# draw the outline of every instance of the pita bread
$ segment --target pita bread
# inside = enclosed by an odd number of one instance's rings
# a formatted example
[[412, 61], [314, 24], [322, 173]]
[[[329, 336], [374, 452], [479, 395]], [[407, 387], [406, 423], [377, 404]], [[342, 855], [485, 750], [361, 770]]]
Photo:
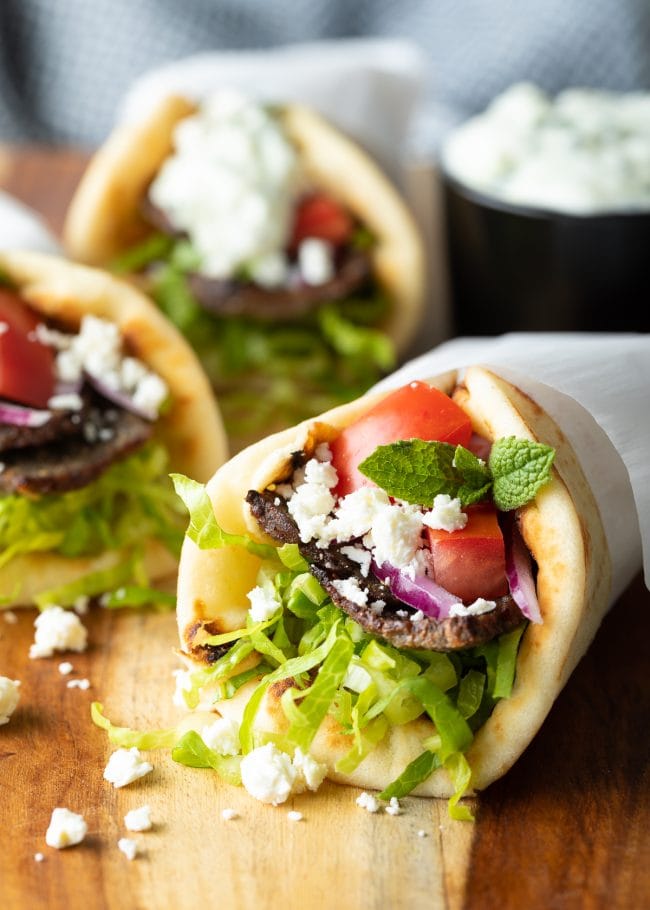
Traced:
[[[531, 741], [594, 635], [609, 603], [611, 568], [603, 527], [596, 503], [569, 443], [557, 425], [540, 408], [511, 385], [482, 368], [470, 368], [455, 395], [478, 431], [490, 439], [511, 435], [544, 442], [557, 449], [552, 479], [520, 514], [522, 534], [538, 565], [537, 590], [544, 622], [540, 625], [529, 624], [521, 642], [512, 697], [499, 702], [468, 751], [474, 790], [480, 790], [504, 774]], [[259, 559], [234, 547], [202, 551], [186, 538], [181, 556], [178, 591], [178, 623], [182, 649], [189, 666], [197, 667], [201, 651], [194, 651], [205, 626], [212, 633], [243, 627], [249, 604], [245, 595], [255, 586]], [[368, 396], [264, 440], [240, 453], [216, 473], [207, 487], [218, 522], [230, 533], [251, 532], [258, 540], [266, 539], [243, 501], [248, 488], [262, 489], [285, 474], [290, 453], [327, 439], [352, 422], [386, 393]], [[333, 765], [350, 749], [350, 741], [328, 715], [310, 749], [316, 759], [327, 764], [330, 779], [369, 788], [384, 789], [422, 750], [421, 741], [434, 730], [428, 718], [390, 729], [390, 733], [351, 774], [337, 774]], [[277, 684], [268, 691], [257, 718], [258, 729], [278, 732], [287, 726], [280, 702], [284, 685]], [[438, 770], [413, 792], [420, 795], [446, 797], [454, 790], [444, 769]], [[218, 703], [219, 713], [239, 720], [255, 683], [251, 681], [230, 700]], [[426, 380], [449, 393], [455, 385], [455, 373]]]
[[[167, 448], [172, 469], [207, 479], [227, 456], [225, 435], [213, 394], [193, 351], [174, 328], [144, 295], [129, 285], [98, 270], [71, 264], [57, 257], [28, 252], [0, 253], [0, 270], [34, 310], [73, 330], [77, 329], [84, 314], [89, 313], [116, 323], [129, 350], [165, 380], [171, 392], [171, 408], [156, 422], [156, 436]], [[57, 587], [85, 574], [113, 566], [124, 558], [120, 552], [107, 552], [93, 557], [66, 558], [55, 554], [36, 553], [19, 556], [3, 567], [0, 577], [0, 597], [10, 598], [20, 583], [20, 603], [28, 603], [38, 591]], [[177, 562], [159, 542], [149, 540], [146, 547], [145, 566], [151, 579], [161, 578], [175, 571]], [[16, 605], [6, 601], [5, 607]]]
[[[280, 115], [287, 133], [299, 151], [302, 164], [313, 183], [341, 201], [376, 237], [373, 259], [377, 279], [394, 303], [383, 327], [393, 340], [399, 352], [403, 352], [412, 340], [423, 314], [425, 294], [425, 269], [423, 248], [417, 228], [400, 195], [371, 158], [358, 146], [307, 107], [292, 105], [283, 108]], [[179, 120], [195, 112], [196, 107], [184, 98], [168, 97], [153, 108], [147, 121], [119, 125], [89, 163], [69, 208], [63, 233], [66, 249], [73, 258], [93, 265], [106, 265], [121, 252], [139, 241], [150, 231], [139, 214], [139, 207], [149, 184], [172, 149], [173, 131]]]

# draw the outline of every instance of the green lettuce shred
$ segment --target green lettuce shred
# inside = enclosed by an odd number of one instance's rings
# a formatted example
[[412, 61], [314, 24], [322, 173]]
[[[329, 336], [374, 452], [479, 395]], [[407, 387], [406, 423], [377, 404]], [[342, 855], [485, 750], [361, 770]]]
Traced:
[[241, 785], [241, 774], [240, 770], [241, 756], [223, 756], [208, 748], [199, 734], [195, 731], [190, 730], [176, 743], [171, 752], [171, 756], [174, 761], [189, 767], [200, 768], [212, 768], [226, 783], [236, 786]]

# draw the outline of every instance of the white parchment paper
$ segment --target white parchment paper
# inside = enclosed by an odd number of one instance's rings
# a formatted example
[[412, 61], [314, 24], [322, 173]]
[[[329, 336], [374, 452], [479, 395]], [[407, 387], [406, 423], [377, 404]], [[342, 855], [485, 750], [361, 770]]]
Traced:
[[176, 92], [197, 101], [219, 88], [234, 88], [271, 103], [302, 102], [310, 105], [367, 149], [397, 183], [402, 183], [402, 161], [406, 148], [406, 139], [425, 80], [425, 58], [417, 45], [407, 41], [359, 38], [298, 44], [253, 51], [217, 51], [185, 58], [152, 70], [136, 80], [123, 100], [117, 119], [137, 123], [159, 98]]
[[0, 191], [0, 249], [5, 251], [14, 250], [28, 250], [56, 254], [61, 252], [61, 247], [55, 238], [39, 215], [9, 194]]
[[452, 340], [413, 360], [378, 384], [377, 388], [395, 388], [411, 380], [473, 365], [483, 365], [517, 385], [554, 418], [573, 446], [597, 500], [605, 528], [613, 565], [613, 601], [622, 593], [641, 566], [643, 557], [646, 583], [650, 588], [650, 336], [640, 334], [513, 333], [491, 338], [460, 338]]

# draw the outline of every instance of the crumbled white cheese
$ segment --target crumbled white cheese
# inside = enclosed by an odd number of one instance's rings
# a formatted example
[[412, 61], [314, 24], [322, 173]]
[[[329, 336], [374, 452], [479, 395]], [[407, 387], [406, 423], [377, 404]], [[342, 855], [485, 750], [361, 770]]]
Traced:
[[496, 608], [496, 602], [492, 600], [487, 600], [479, 598], [466, 607], [461, 601], [451, 606], [449, 614], [452, 617], [465, 617], [475, 615], [479, 615], [490, 612]]
[[425, 615], [423, 611], [421, 610], [416, 610], [411, 616], [411, 621], [415, 623], [420, 621], [424, 619]]
[[396, 505], [391, 505], [378, 512], [373, 523], [370, 535], [374, 551], [374, 559], [380, 566], [385, 562], [398, 568], [406, 567], [414, 558], [421, 544], [422, 520], [422, 514], [417, 510], [406, 509]]
[[329, 487], [322, 483], [313, 483], [305, 482], [298, 486], [288, 502], [288, 510], [296, 522], [302, 542], [306, 543], [315, 538], [324, 537], [328, 521], [327, 517], [334, 507], [335, 499], [331, 492]]
[[4, 619], [7, 624], [17, 624], [18, 618], [15, 612], [11, 610], [4, 610]]
[[70, 689], [76, 688], [86, 690], [90, 688], [90, 681], [86, 678], [82, 678], [78, 679], [71, 679], [66, 682], [66, 687]]
[[200, 734], [203, 741], [207, 747], [220, 755], [237, 755], [241, 750], [239, 735], [239, 725], [235, 720], [224, 717], [219, 717], [215, 721], [208, 725], [204, 726]]
[[118, 840], [118, 848], [126, 857], [130, 861], [134, 860], [138, 852], [138, 844], [136, 840], [124, 837], [123, 837]]
[[370, 608], [374, 615], [378, 616], [382, 614], [386, 604], [385, 600], [379, 599], [370, 603]]
[[87, 832], [87, 824], [82, 815], [72, 812], [66, 808], [55, 808], [52, 813], [50, 823], [45, 835], [46, 845], [59, 849], [74, 845], [82, 842]]
[[269, 619], [277, 613], [281, 606], [273, 589], [269, 587], [258, 585], [250, 591], [247, 595], [251, 605], [249, 609], [249, 614], [254, 622], [264, 622]]
[[136, 408], [146, 414], [157, 415], [163, 403], [169, 394], [169, 390], [167, 385], [161, 377], [156, 374], [150, 372], [141, 379], [131, 392], [131, 401]]
[[50, 410], [60, 410], [79, 411], [83, 406], [83, 401], [80, 395], [75, 393], [63, 393], [52, 396], [48, 400], [47, 405]]
[[433, 508], [425, 513], [423, 517], [423, 523], [430, 528], [452, 532], [463, 529], [467, 525], [468, 515], [461, 510], [461, 502], [459, 498], [453, 498], [446, 494], [438, 494], [434, 499]]
[[222, 818], [227, 821], [234, 820], [239, 818], [239, 813], [235, 810], [231, 808], [224, 808], [221, 813]]
[[9, 722], [11, 716], [17, 707], [20, 697], [19, 688], [21, 684], [19, 680], [13, 680], [7, 677], [0, 676], [0, 726]]
[[370, 552], [361, 547], [349, 546], [341, 547], [340, 553], [359, 565], [363, 578], [368, 577], [371, 565], [372, 557]]
[[269, 289], [278, 288], [286, 284], [289, 276], [290, 268], [287, 256], [283, 251], [274, 251], [255, 258], [248, 263], [248, 270], [254, 282], [264, 288]]
[[368, 592], [361, 587], [359, 581], [354, 577], [348, 577], [348, 578], [332, 581], [332, 585], [341, 597], [359, 606], [363, 606], [367, 604], [368, 598]]
[[45, 857], [43, 853], [39, 852], [38, 852], [34, 854], [34, 860], [39, 863], [44, 861]]
[[308, 753], [304, 753], [298, 746], [295, 751], [293, 759], [293, 765], [297, 773], [297, 777], [294, 786], [293, 793], [300, 793], [306, 788], [312, 791], [316, 791], [322, 783], [326, 775], [327, 771], [326, 765], [318, 762]]
[[304, 817], [302, 813], [296, 810], [291, 810], [287, 813], [287, 817], [289, 821], [296, 822], [302, 821]]
[[152, 828], [151, 810], [149, 805], [144, 805], [138, 808], [130, 810], [124, 817], [124, 823], [127, 830], [135, 832], [141, 832], [149, 830]]
[[68, 675], [74, 670], [73, 664], [67, 661], [59, 663], [58, 668], [60, 675]]
[[140, 751], [135, 746], [129, 749], [121, 748], [112, 753], [103, 774], [104, 779], [113, 784], [115, 788], [120, 788], [129, 784], [142, 777], [153, 770], [153, 765], [142, 758]]
[[312, 458], [304, 465], [304, 482], [311, 484], [321, 484], [330, 489], [336, 487], [338, 480], [338, 474], [334, 466], [329, 462]]
[[81, 652], [85, 650], [87, 645], [87, 631], [75, 613], [64, 609], [59, 606], [52, 606], [41, 612], [35, 621], [35, 638], [29, 652], [30, 658], [51, 657], [55, 651], [72, 651]]
[[293, 759], [288, 755], [280, 750], [271, 742], [253, 750], [244, 756], [240, 767], [243, 785], [252, 796], [264, 803], [278, 805], [286, 801], [290, 795], [302, 793], [306, 789], [314, 791], [320, 786], [326, 774], [326, 766], [318, 762], [310, 755], [297, 748]]
[[419, 831], [418, 829], [417, 835], [418, 837], [423, 838], [428, 836], [426, 831], [422, 829], [420, 829]]
[[221, 91], [204, 100], [197, 114], [180, 121], [173, 134], [174, 152], [167, 158], [150, 187], [150, 198], [167, 216], [175, 228], [186, 233], [200, 258], [200, 272], [214, 278], [230, 278], [241, 266], [249, 266], [272, 253], [282, 254], [288, 245], [293, 221], [299, 169], [296, 151], [273, 113], [257, 102], [233, 91]]
[[356, 805], [364, 809], [370, 813], [377, 813], [381, 808], [379, 803], [375, 796], [364, 791], [356, 798]]
[[386, 813], [390, 815], [395, 816], [402, 814], [402, 809], [400, 805], [399, 801], [397, 797], [391, 797], [389, 803], [385, 809]]
[[300, 243], [298, 250], [298, 264], [301, 276], [304, 282], [312, 287], [322, 285], [331, 280], [335, 276], [334, 250], [331, 244], [319, 238], [308, 238]]
[[254, 749], [243, 757], [240, 767], [242, 782], [247, 791], [254, 797], [264, 803], [277, 805], [286, 801], [292, 793], [298, 774], [289, 755], [281, 751], [271, 742]]
[[404, 619], [408, 618], [410, 616], [409, 615], [408, 611], [402, 609], [398, 609], [397, 611], [396, 609], [396, 614], [399, 618]]
[[370, 531], [377, 517], [385, 508], [390, 507], [390, 500], [386, 492], [376, 487], [364, 486], [345, 496], [337, 505], [335, 518], [330, 522], [327, 535], [330, 539], [336, 539], [343, 541], [364, 536]]

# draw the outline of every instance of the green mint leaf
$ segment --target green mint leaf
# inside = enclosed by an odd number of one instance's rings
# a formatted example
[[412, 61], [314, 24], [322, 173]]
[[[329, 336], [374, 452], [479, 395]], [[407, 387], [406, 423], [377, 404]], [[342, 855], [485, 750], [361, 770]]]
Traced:
[[436, 495], [445, 494], [459, 498], [463, 506], [469, 505], [485, 497], [490, 488], [491, 478], [489, 468], [465, 448], [441, 442], [412, 439], [379, 447], [359, 465], [359, 470], [392, 496], [413, 504], [431, 506]]
[[489, 460], [489, 467], [493, 476], [493, 498], [498, 510], [507, 511], [521, 507], [532, 500], [540, 489], [550, 478], [551, 468], [556, 451], [551, 447], [540, 443], [514, 437], [502, 437], [493, 444]]

